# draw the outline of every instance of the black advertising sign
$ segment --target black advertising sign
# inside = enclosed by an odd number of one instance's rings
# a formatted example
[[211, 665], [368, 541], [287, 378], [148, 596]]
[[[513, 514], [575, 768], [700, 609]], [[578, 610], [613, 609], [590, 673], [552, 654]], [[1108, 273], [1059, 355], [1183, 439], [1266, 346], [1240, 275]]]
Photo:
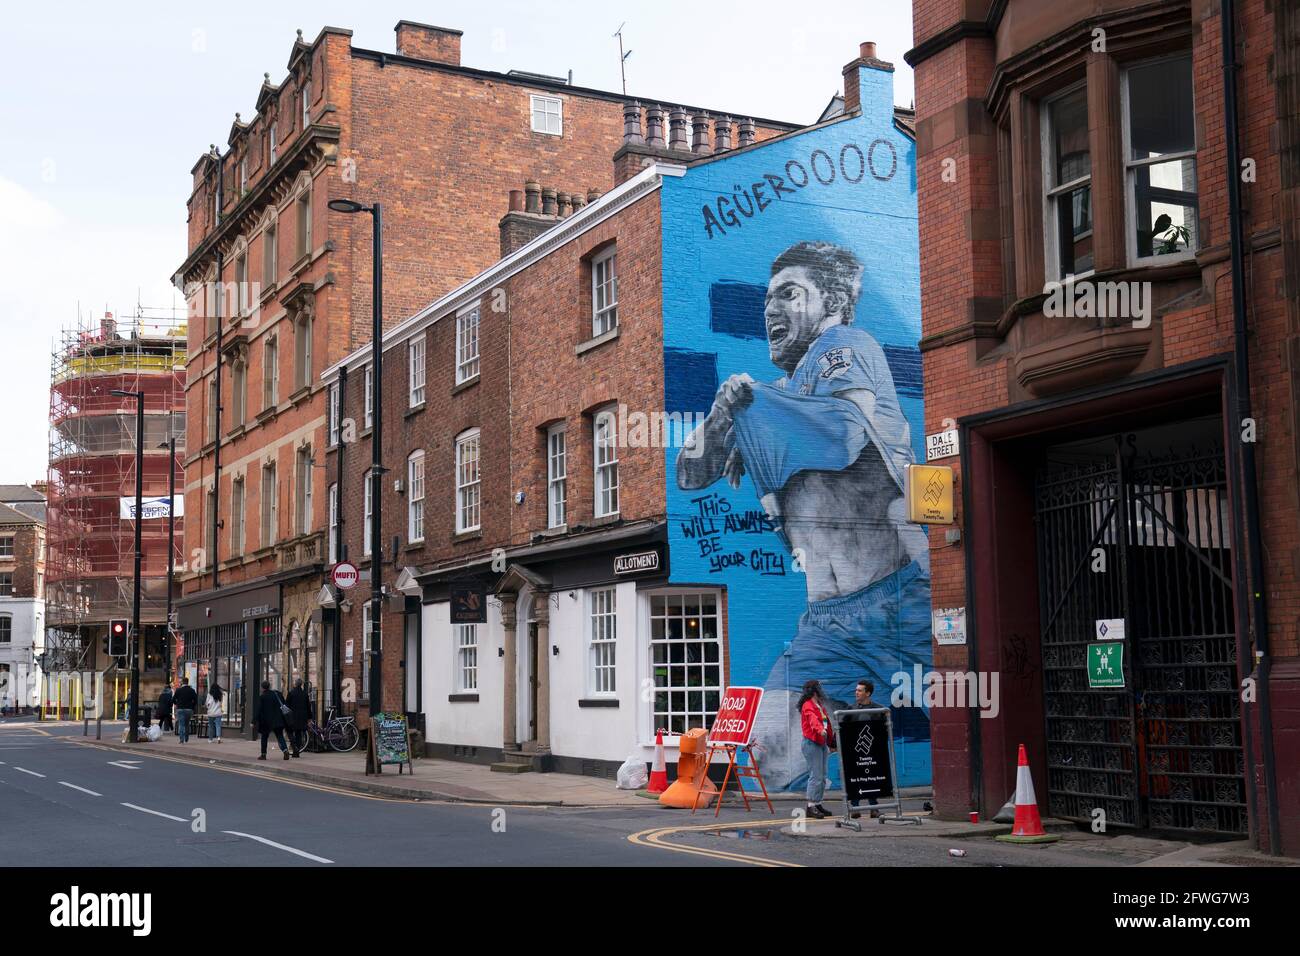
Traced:
[[487, 605], [485, 589], [481, 587], [452, 587], [450, 591], [450, 605], [451, 622], [460, 624], [483, 623], [487, 621], [486, 613]]
[[894, 797], [894, 786], [891, 757], [892, 731], [887, 710], [842, 711], [838, 732], [838, 742], [845, 793], [848, 800], [856, 802], [871, 797], [878, 799]]
[[618, 575], [653, 572], [659, 570], [659, 553], [656, 549], [650, 551], [619, 555], [614, 558], [614, 572]]
[[371, 731], [367, 748], [366, 774], [381, 773], [385, 764], [397, 764], [401, 773], [404, 765], [413, 772], [411, 748], [407, 718], [404, 713], [378, 712], [371, 717]]

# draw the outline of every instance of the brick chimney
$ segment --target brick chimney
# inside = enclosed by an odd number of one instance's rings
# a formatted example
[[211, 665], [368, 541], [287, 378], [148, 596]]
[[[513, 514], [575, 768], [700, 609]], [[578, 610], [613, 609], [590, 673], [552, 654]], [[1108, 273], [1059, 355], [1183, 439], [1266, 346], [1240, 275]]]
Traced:
[[851, 113], [861, 108], [864, 100], [868, 103], [867, 110], [879, 109], [883, 105], [888, 108], [889, 116], [893, 116], [893, 63], [876, 58], [876, 43], [864, 42], [860, 44], [859, 56], [843, 68], [844, 86], [844, 113]]
[[444, 28], [401, 19], [396, 25], [396, 51], [400, 55], [456, 66], [461, 66], [461, 39], [463, 31]]
[[569, 206], [576, 196], [560, 192], [553, 187], [544, 187], [530, 180], [523, 191], [510, 189], [508, 211], [499, 222], [501, 258], [507, 257], [567, 217], [567, 209], [560, 209], [559, 198], [562, 194], [566, 198], [565, 206]]

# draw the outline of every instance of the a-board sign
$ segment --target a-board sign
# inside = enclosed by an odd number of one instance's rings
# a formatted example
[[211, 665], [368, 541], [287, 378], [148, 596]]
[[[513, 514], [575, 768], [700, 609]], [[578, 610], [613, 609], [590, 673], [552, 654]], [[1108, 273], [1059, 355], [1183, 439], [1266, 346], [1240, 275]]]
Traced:
[[[368, 764], [373, 764], [374, 772], [382, 772], [382, 766], [394, 764], [401, 765], [406, 765], [412, 769], [409, 730], [406, 715], [402, 713], [378, 712], [372, 716]], [[371, 769], [368, 765], [367, 772]]]
[[847, 800], [857, 802], [870, 797], [882, 801], [894, 796], [893, 768], [891, 759], [892, 739], [892, 727], [887, 708], [839, 712], [838, 745], [841, 761], [843, 783]]
[[745, 747], [750, 744], [755, 720], [763, 692], [761, 687], [728, 687], [724, 694], [717, 714], [709, 731], [707, 740], [709, 744]]

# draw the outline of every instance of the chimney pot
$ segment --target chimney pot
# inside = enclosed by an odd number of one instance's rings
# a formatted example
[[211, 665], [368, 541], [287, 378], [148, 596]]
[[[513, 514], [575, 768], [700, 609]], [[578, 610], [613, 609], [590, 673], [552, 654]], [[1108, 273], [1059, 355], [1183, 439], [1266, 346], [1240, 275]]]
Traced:
[[557, 192], [557, 212], [560, 218], [566, 218], [570, 215], [572, 211], [570, 194], [566, 192]]
[[638, 101], [625, 103], [623, 108], [624, 126], [624, 134], [623, 138], [625, 144], [640, 144], [645, 142], [642, 132], [641, 107]]
[[670, 128], [669, 149], [685, 151], [689, 149], [686, 127], [686, 114], [684, 110], [674, 108], [670, 113], [669, 120]]
[[509, 190], [509, 202], [508, 209], [511, 211], [522, 211], [524, 208], [524, 194], [523, 190]]
[[548, 216], [555, 216], [557, 213], [557, 199], [556, 190], [552, 187], [543, 187], [541, 190], [542, 210], [542, 214]]
[[717, 120], [715, 124], [715, 130], [714, 153], [721, 153], [731, 149], [731, 143], [732, 121], [731, 117], [727, 116]]
[[573, 191], [570, 196], [571, 200], [572, 208], [575, 213], [585, 205], [585, 197], [581, 191]]
[[692, 123], [693, 128], [692, 145], [692, 152], [698, 155], [702, 155], [710, 153], [708, 113], [703, 113], [694, 117]]
[[661, 149], [666, 148], [664, 132], [665, 112], [661, 106], [657, 105], [646, 109], [646, 144], [652, 147]]
[[860, 43], [860, 57], [864, 59], [876, 59], [876, 43], [868, 41]]
[[752, 118], [740, 121], [738, 132], [738, 140], [741, 147], [752, 145], [756, 140], [756, 127]]
[[586, 201], [589, 204], [596, 201], [600, 198], [601, 194], [599, 190], [594, 188], [591, 188], [587, 190]]
[[525, 183], [525, 194], [526, 198], [525, 211], [530, 213], [541, 214], [541, 188], [540, 184], [534, 181], [529, 181]]

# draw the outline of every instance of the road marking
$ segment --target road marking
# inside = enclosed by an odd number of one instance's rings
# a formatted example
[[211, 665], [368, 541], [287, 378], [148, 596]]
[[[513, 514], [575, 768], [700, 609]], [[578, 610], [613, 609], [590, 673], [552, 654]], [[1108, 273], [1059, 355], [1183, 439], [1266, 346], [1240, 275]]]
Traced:
[[140, 760], [121, 760], [117, 761], [109, 761], [108, 764], [130, 770], [137, 770], [141, 769], [140, 767], [131, 765], [140, 763]]
[[190, 822], [187, 818], [180, 817], [164, 813], [122, 801], [121, 805], [138, 811], [183, 823]]
[[40, 778], [44, 778], [46, 775], [32, 771], [26, 769], [21, 767], [15, 766], [14, 769], [21, 772]]
[[221, 832], [232, 835], [247, 838], [319, 863], [332, 864], [334, 861], [285, 845], [267, 839], [256, 835], [235, 831], [226, 830]]
[[667, 842], [665, 838], [673, 833], [718, 831], [728, 829], [754, 829], [760, 827], [786, 826], [789, 820], [754, 822], [742, 822], [696, 826], [681, 826], [654, 828], [630, 834], [627, 839], [635, 845], [650, 846], [668, 850], [765, 867], [802, 867], [802, 864], [723, 851], [677, 845]]
[[74, 784], [63, 781], [59, 781], [60, 784], [75, 790], [97, 797], [102, 796], [102, 794]]

